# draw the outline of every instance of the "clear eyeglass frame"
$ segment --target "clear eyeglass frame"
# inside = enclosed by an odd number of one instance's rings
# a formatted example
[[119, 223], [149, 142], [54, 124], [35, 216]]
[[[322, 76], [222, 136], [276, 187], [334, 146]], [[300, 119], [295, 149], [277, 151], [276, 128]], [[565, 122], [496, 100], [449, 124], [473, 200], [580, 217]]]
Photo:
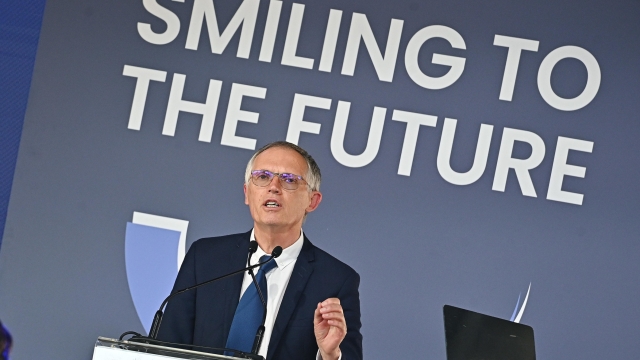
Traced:
[[283, 189], [288, 190], [295, 190], [300, 186], [300, 181], [304, 181], [306, 184], [306, 180], [301, 176], [296, 174], [288, 173], [279, 173], [273, 172], [266, 170], [252, 170], [251, 173], [251, 180], [254, 185], [261, 187], [265, 187], [269, 185], [272, 181], [275, 176], [277, 176], [281, 185]]

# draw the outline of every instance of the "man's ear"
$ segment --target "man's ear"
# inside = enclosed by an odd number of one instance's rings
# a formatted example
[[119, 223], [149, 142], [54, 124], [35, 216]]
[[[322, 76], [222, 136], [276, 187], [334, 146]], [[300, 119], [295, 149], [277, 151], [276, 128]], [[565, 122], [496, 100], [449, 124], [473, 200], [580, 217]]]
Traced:
[[243, 185], [243, 190], [245, 198], [245, 204], [248, 205], [249, 205], [249, 203], [247, 195], [247, 186], [245, 182]]
[[306, 209], [306, 213], [309, 213], [313, 211], [318, 207], [322, 200], [322, 194], [318, 191], [312, 191], [310, 202], [309, 206]]

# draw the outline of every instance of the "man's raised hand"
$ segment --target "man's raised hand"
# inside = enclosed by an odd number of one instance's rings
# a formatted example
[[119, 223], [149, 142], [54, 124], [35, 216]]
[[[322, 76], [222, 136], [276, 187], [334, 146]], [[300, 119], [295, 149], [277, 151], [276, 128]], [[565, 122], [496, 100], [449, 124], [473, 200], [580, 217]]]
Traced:
[[318, 304], [314, 314], [314, 331], [317, 343], [323, 360], [336, 360], [340, 358], [341, 352], [339, 347], [346, 335], [347, 331], [346, 321], [344, 315], [342, 307], [338, 298], [330, 298]]

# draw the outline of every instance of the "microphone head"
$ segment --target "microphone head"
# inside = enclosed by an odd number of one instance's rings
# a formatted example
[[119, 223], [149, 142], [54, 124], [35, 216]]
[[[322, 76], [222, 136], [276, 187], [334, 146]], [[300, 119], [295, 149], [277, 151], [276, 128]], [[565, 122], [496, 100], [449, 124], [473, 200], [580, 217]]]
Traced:
[[258, 247], [258, 243], [254, 240], [251, 240], [249, 246], [249, 253], [252, 254], [256, 252]]
[[271, 255], [275, 258], [279, 257], [282, 254], [283, 250], [281, 246], [277, 246], [272, 250], [272, 254]]

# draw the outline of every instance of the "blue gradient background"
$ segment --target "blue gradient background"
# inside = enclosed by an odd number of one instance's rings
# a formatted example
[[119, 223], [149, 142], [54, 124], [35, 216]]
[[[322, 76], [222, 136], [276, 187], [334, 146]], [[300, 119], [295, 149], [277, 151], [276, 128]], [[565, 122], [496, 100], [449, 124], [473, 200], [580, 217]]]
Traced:
[[[11, 188], [28, 96], [44, 9], [45, 0], [5, 0], [0, 5], [0, 87], [2, 91], [0, 98], [0, 235], [4, 232], [5, 223]], [[0, 248], [3, 241], [0, 237]]]

